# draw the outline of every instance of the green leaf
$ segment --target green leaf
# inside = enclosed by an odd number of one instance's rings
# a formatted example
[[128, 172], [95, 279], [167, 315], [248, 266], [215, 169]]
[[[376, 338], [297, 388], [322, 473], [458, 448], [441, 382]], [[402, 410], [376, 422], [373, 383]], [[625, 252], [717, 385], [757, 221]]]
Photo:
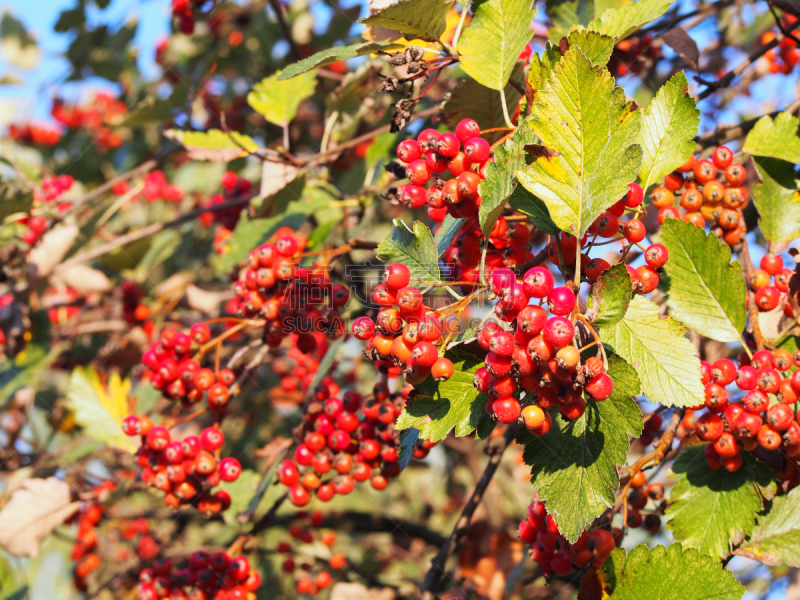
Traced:
[[527, 82], [535, 92], [542, 90], [550, 79], [554, 68], [561, 58], [558, 50], [551, 42], [546, 42], [545, 48], [541, 55], [537, 53], [532, 56], [527, 78]]
[[82, 427], [84, 434], [93, 439], [124, 450], [133, 451], [135, 447], [127, 436], [123, 433], [121, 425], [123, 419], [128, 416], [127, 397], [130, 391], [130, 380], [121, 380], [117, 373], [112, 373], [109, 379], [109, 387], [108, 392], [100, 382], [97, 372], [91, 366], [86, 368], [77, 367], [70, 376], [67, 395], [69, 408], [74, 414], [75, 422]]
[[613, 395], [600, 403], [589, 398], [584, 415], [575, 421], [568, 422], [561, 417], [557, 408], [550, 409], [553, 424], [547, 435], [535, 438], [523, 428], [516, 439], [525, 445], [523, 456], [525, 463], [532, 466], [532, 485], [537, 488], [539, 497], [547, 503], [548, 513], [552, 514], [561, 532], [569, 541], [574, 542], [588, 524], [614, 503], [615, 493], [619, 487], [618, 466], [624, 464], [629, 450], [629, 436], [639, 436], [643, 428], [641, 412], [632, 397], [639, 394], [639, 381], [633, 368], [617, 356], [610, 355], [608, 372], [614, 383]]
[[289, 66], [282, 71], [277, 79], [281, 81], [289, 79], [313, 69], [329, 65], [336, 62], [347, 60], [360, 56], [403, 49], [405, 45], [396, 43], [377, 41], [368, 41], [345, 46], [334, 46], [316, 53], [309, 57]]
[[723, 600], [740, 600], [745, 592], [744, 586], [736, 580], [734, 574], [709, 557], [701, 555], [694, 549], [684, 547], [680, 544], [671, 544], [668, 548], [660, 545], [650, 549], [645, 545], [636, 546], [626, 556], [626, 551], [620, 548], [613, 550], [597, 572], [592, 572], [585, 577], [597, 577], [604, 590], [603, 597], [613, 600], [684, 600], [688, 599]]
[[214, 266], [217, 273], [225, 273], [246, 260], [248, 255], [251, 250], [264, 243], [281, 227], [286, 226], [296, 230], [308, 220], [308, 214], [304, 212], [289, 212], [272, 218], [256, 219], [242, 219], [225, 243], [225, 252], [216, 261]]
[[625, 264], [619, 262], [605, 272], [593, 286], [589, 306], [591, 306], [592, 317], [591, 322], [597, 328], [614, 326], [624, 317], [630, 303], [633, 294], [631, 278]]
[[286, 125], [294, 119], [300, 104], [314, 93], [316, 86], [316, 71], [312, 70], [303, 73], [289, 80], [279, 80], [280, 72], [266, 78], [255, 84], [247, 97], [248, 104], [270, 123], [281, 126]]
[[401, 470], [404, 470], [408, 465], [413, 455], [413, 453], [420, 436], [420, 431], [414, 427], [402, 430], [399, 437], [399, 446], [398, 461]]
[[532, 118], [527, 121], [546, 147], [532, 163], [517, 174], [520, 183], [545, 203], [555, 224], [568, 233], [581, 237], [597, 217], [626, 193], [629, 183], [635, 179], [641, 161], [642, 149], [633, 143], [639, 132], [638, 111], [634, 112], [631, 104], [626, 104], [624, 90], [615, 86], [608, 70], [593, 66], [579, 48], [571, 48], [556, 66], [551, 79], [539, 93], [531, 111]]
[[765, 238], [771, 242], [791, 241], [800, 235], [800, 193], [798, 193], [793, 166], [785, 161], [767, 158], [754, 159], [757, 172], [762, 182], [753, 184], [753, 200], [760, 216], [759, 226]]
[[[500, 94], [496, 91], [486, 87], [471, 78], [467, 78], [455, 88], [450, 97], [444, 104], [443, 111], [447, 123], [454, 126], [463, 118], [473, 118], [483, 130], [506, 126], [503, 114]], [[512, 107], [517, 105], [523, 95], [510, 83], [504, 88], [508, 106]], [[522, 63], [517, 63], [511, 78], [521, 82], [523, 74]], [[499, 139], [501, 134], [493, 135], [494, 139]], [[492, 138], [487, 136], [487, 140]]]
[[224, 132], [220, 130], [213, 129], [203, 132], [184, 131], [173, 129], [164, 132], [165, 137], [176, 141], [185, 147], [190, 158], [194, 160], [205, 160], [217, 162], [228, 162], [238, 158], [247, 156], [249, 152], [254, 152], [259, 149], [258, 144], [249, 136], [235, 132]]
[[473, 385], [473, 374], [485, 363], [476, 356], [457, 349], [451, 349], [444, 355], [454, 363], [454, 372], [448, 381], [439, 383], [429, 377], [415, 388], [409, 399], [409, 403], [398, 418], [394, 428], [401, 430], [412, 428], [419, 429], [419, 438], [439, 441], [445, 438], [451, 430], [455, 429], [455, 437], [468, 435], [477, 429], [479, 437], [485, 438], [495, 426], [485, 409], [487, 396], [478, 392]]
[[383, 162], [387, 162], [397, 141], [398, 134], [387, 132], [375, 137], [372, 143], [368, 146], [365, 158], [365, 163], [368, 168], [373, 168]]
[[724, 469], [715, 470], [709, 467], [701, 445], [687, 447], [673, 464], [670, 475], [676, 479], [669, 499], [670, 503], [665, 514], [669, 520], [667, 524], [676, 539], [688, 547], [696, 548], [703, 554], [709, 555], [716, 560], [729, 556], [733, 547], [738, 544], [753, 531], [755, 516], [763, 508], [762, 493], [768, 498], [774, 495], [776, 488], [773, 473], [749, 453], [742, 453], [744, 461], [741, 469], [732, 473]]
[[450, 245], [462, 226], [463, 220], [459, 218], [455, 218], [448, 214], [437, 230], [434, 239], [436, 243], [438, 256], [441, 256]]
[[222, 487], [231, 495], [231, 504], [229, 508], [223, 512], [223, 517], [226, 523], [231, 524], [236, 523], [236, 515], [247, 510], [256, 493], [260, 483], [262, 476], [253, 470], [249, 469], [244, 469], [240, 474], [238, 478], [232, 482], [223, 482]]
[[740, 342], [747, 318], [745, 303], [747, 293], [741, 267], [737, 260], [731, 263], [731, 251], [728, 245], [721, 242], [715, 235], [693, 225], [677, 219], [667, 219], [662, 226], [660, 241], [669, 251], [669, 259], [664, 268], [667, 277], [662, 280], [671, 316], [702, 335], [723, 342]]
[[376, 251], [376, 257], [384, 263], [401, 262], [409, 268], [412, 278], [417, 278], [429, 282], [437, 282], [441, 280], [438, 262], [438, 252], [436, 243], [428, 227], [419, 221], [414, 222], [412, 231], [401, 220], [397, 218], [394, 222], [395, 226], [391, 234], [380, 245]]
[[771, 566], [778, 566], [785, 565], [800, 568], [800, 512], [797, 508], [800, 502], [800, 488], [794, 488], [788, 494], [777, 496], [773, 499], [765, 512], [757, 517], [757, 522], [748, 540], [736, 550], [734, 554], [745, 556]]
[[172, 112], [173, 108], [172, 104], [169, 100], [153, 96], [148, 96], [113, 122], [113, 126], [138, 126], [172, 120]]
[[787, 111], [779, 114], [774, 120], [766, 115], [757, 121], [754, 127], [747, 136], [742, 151], [755, 156], [779, 159], [795, 164], [800, 163], [800, 137], [798, 137], [798, 129], [800, 125], [800, 120]]
[[661, 320], [658, 306], [640, 295], [635, 294], [623, 319], [612, 327], [602, 327], [599, 331], [601, 340], [634, 367], [642, 383], [643, 392], [651, 402], [672, 406], [687, 407], [696, 406], [704, 402], [704, 387], [701, 382], [700, 364], [695, 347], [684, 335], [685, 329], [677, 320], [668, 317]]
[[532, 9], [531, 0], [475, 0], [472, 5], [473, 17], [468, 27], [464, 30], [458, 49], [461, 59], [461, 65], [465, 72], [481, 84], [491, 89], [499, 91], [506, 86], [520, 54], [532, 37], [530, 29], [531, 22], [536, 13], [536, 8]]
[[575, 46], [581, 50], [591, 62], [593, 66], [602, 66], [606, 65], [611, 57], [614, 47], [614, 39], [606, 35], [591, 31], [582, 26], [577, 26], [569, 33], [568, 42], [570, 47]]
[[399, 31], [409, 40], [418, 39], [435, 42], [443, 35], [446, 29], [446, 15], [452, 3], [445, 0], [400, 0], [374, 12], [368, 17], [358, 20], [368, 26], [377, 26], [392, 29]]
[[624, 39], [641, 27], [653, 21], [663, 15], [669, 8], [672, 3], [672, 0], [642, 0], [634, 3], [626, 4], [616, 9], [612, 8], [607, 10], [601, 15], [592, 20], [589, 24], [589, 29], [608, 35], [618, 40]]
[[558, 226], [554, 223], [546, 206], [543, 201], [536, 197], [523, 187], [518, 185], [508, 199], [508, 202], [512, 209], [516, 210], [526, 215], [530, 223], [540, 230], [551, 235], [556, 235], [560, 233]]
[[536, 139], [530, 129], [523, 125], [515, 131], [513, 136], [495, 148], [494, 153], [494, 161], [489, 163], [486, 168], [486, 179], [479, 184], [479, 192], [483, 200], [479, 208], [479, 222], [484, 234], [488, 239], [490, 233], [506, 204], [508, 198], [517, 186], [516, 177], [516, 172], [526, 165], [526, 153], [523, 147], [529, 143], [533, 143]]
[[183, 237], [181, 233], [174, 229], [168, 229], [158, 233], [152, 238], [151, 243], [147, 251], [138, 264], [139, 269], [147, 270], [156, 265], [162, 264], [170, 258], [181, 243]]
[[591, 0], [547, 0], [546, 5], [546, 11], [552, 22], [552, 25], [548, 32], [548, 39], [556, 45], [562, 37], [567, 37], [572, 27], [578, 25], [587, 25], [594, 15], [594, 7]]
[[44, 339], [41, 343], [29, 343], [26, 348], [12, 359], [6, 360], [0, 367], [0, 402], [5, 403], [12, 395], [23, 387], [35, 385], [45, 372], [47, 368], [55, 359], [61, 350], [57, 348], [50, 349], [50, 344]]
[[688, 82], [683, 71], [672, 76], [668, 82], [660, 88], [656, 96], [650, 103], [641, 119], [641, 132], [638, 140], [643, 150], [643, 159], [639, 174], [643, 189], [647, 190], [651, 184], [660, 181], [667, 175], [686, 162], [695, 151], [695, 143], [693, 139], [698, 130], [700, 113], [693, 98], [688, 95]]
[[40, 51], [35, 40], [28, 32], [22, 22], [14, 17], [8, 12], [4, 12], [0, 21], [0, 54], [5, 60], [18, 66], [29, 70], [34, 69], [38, 63], [40, 56]]

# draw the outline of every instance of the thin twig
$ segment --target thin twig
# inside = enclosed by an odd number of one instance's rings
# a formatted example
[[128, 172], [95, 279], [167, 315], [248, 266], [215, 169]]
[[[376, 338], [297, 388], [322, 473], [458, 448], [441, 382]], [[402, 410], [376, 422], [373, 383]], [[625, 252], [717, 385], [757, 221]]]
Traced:
[[501, 461], [503, 453], [513, 441], [520, 425], [516, 424], [509, 426], [497, 445], [488, 447], [486, 452], [492, 452], [488, 463], [470, 498], [464, 508], [451, 534], [446, 542], [435, 556], [420, 588], [424, 592], [423, 599], [428, 600], [434, 598], [433, 594], [445, 573], [445, 569], [448, 558], [455, 550], [467, 531], [475, 511], [480, 503], [485, 492]]

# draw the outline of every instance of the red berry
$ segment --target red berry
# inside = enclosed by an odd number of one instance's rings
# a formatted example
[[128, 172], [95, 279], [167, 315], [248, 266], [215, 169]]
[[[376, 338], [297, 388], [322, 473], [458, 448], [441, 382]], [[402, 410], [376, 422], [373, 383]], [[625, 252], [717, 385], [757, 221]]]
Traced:
[[656, 269], [662, 268], [668, 260], [668, 252], [666, 247], [658, 243], [649, 246], [645, 252], [645, 259], [647, 263], [651, 268]]
[[471, 139], [480, 136], [480, 128], [477, 122], [472, 119], [467, 118], [460, 121], [456, 126], [455, 131], [458, 141], [465, 143]]
[[712, 160], [717, 169], [723, 170], [730, 166], [733, 160], [733, 152], [725, 146], [719, 146], [714, 151], [712, 155]]
[[476, 163], [482, 163], [488, 160], [490, 157], [491, 150], [488, 142], [482, 138], [478, 137], [473, 137], [464, 143], [464, 153], [471, 162]]
[[408, 164], [418, 159], [422, 156], [418, 142], [414, 140], [408, 139], [401, 142], [400, 143], [397, 148], [397, 157], [403, 162]]
[[624, 199], [625, 201], [625, 206], [629, 208], [635, 208], [641, 205], [643, 201], [643, 197], [644, 193], [640, 185], [636, 183], [632, 183], [628, 185], [629, 189], [627, 194]]

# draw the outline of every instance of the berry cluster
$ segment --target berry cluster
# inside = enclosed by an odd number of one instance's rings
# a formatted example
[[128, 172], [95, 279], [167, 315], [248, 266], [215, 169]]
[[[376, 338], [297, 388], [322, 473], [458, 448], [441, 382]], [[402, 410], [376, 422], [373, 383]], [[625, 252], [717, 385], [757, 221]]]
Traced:
[[[159, 170], [155, 170], [146, 174], [144, 178], [144, 188], [141, 195], [147, 202], [154, 202], [158, 200], [162, 200], [170, 202], [180, 202], [184, 197], [184, 192], [182, 188], [174, 184], [169, 183], [164, 172]], [[130, 189], [127, 181], [120, 181], [114, 185], [112, 189], [113, 193], [120, 196], [126, 194]]]
[[54, 119], [70, 129], [84, 128], [92, 132], [92, 141], [101, 152], [121, 146], [123, 138], [118, 131], [105, 125], [112, 125], [127, 112], [127, 104], [105, 92], [96, 92], [89, 101], [82, 105], [74, 105], [70, 106], [64, 103], [63, 99], [58, 98], [54, 100], [51, 113]]
[[96, 528], [104, 513], [104, 502], [116, 487], [113, 482], [104, 482], [93, 489], [93, 498], [82, 505], [77, 517], [77, 530], [76, 539], [72, 552], [71, 559], [77, 563], [73, 573], [73, 578], [76, 589], [84, 592], [88, 589], [86, 579], [90, 573], [98, 568], [101, 562], [96, 550], [98, 539]]
[[241, 473], [242, 467], [237, 459], [229, 457], [219, 460], [219, 452], [224, 442], [224, 434], [216, 427], [205, 428], [200, 437], [192, 435], [186, 437], [181, 441], [172, 441], [170, 431], [167, 427], [154, 425], [150, 417], [131, 415], [122, 422], [123, 431], [130, 436], [141, 436], [143, 442], [136, 454], [136, 463], [143, 468], [142, 481], [165, 493], [164, 504], [175, 507], [185, 504], [193, 504], [199, 511], [207, 516], [216, 515], [230, 506], [231, 498], [226, 490], [218, 490], [212, 494], [211, 490], [222, 481], [229, 482], [235, 481]]
[[[486, 242], [485, 274], [490, 274], [495, 268], [516, 268], [532, 258], [529, 248], [531, 233], [524, 223], [510, 223], [501, 215], [496, 222]], [[483, 235], [477, 218], [467, 219], [443, 255], [443, 264], [454, 280], [478, 283], [480, 279], [480, 267]]]
[[794, 270], [784, 267], [784, 261], [780, 255], [769, 253], [762, 257], [759, 269], [753, 270], [748, 281], [751, 288], [755, 293], [754, 300], [760, 311], [770, 311], [775, 309], [783, 303], [783, 311], [789, 319], [794, 317], [792, 306], [786, 301], [790, 280], [795, 274]]
[[[777, 48], [773, 48], [766, 53], [765, 57], [769, 64], [770, 72], [774, 74], [781, 73], [789, 75], [800, 60], [800, 52], [796, 49], [797, 43], [790, 38], [786, 37], [779, 44]], [[797, 17], [788, 13], [784, 13], [781, 17], [781, 26], [785, 30], [796, 22]], [[776, 33], [770, 31], [762, 33], [761, 40], [762, 46], [771, 43], [776, 37]]]
[[[714, 151], [711, 159], [696, 160], [693, 156], [674, 172], [666, 176], [663, 185], [654, 188], [650, 195], [651, 203], [659, 209], [658, 220], [661, 224], [665, 218], [679, 218], [698, 227], [704, 227], [709, 220], [713, 229], [728, 245], [735, 245], [739, 243], [746, 230], [742, 214], [749, 201], [746, 189], [742, 185], [746, 176], [746, 171], [743, 165], [733, 162], [733, 152], [725, 146], [719, 146]], [[681, 191], [679, 203], [684, 212], [683, 216], [675, 205], [675, 195]]]
[[[477, 122], [471, 119], [463, 119], [456, 127], [455, 132], [440, 133], [433, 129], [426, 129], [419, 134], [416, 140], [406, 139], [397, 146], [397, 157], [406, 164], [405, 175], [411, 183], [401, 186], [397, 191], [397, 197], [402, 204], [415, 209], [428, 205], [428, 215], [434, 222], [442, 222], [448, 213], [457, 218], [477, 216], [482, 199], [478, 192], [478, 187], [484, 176], [485, 165], [490, 161], [491, 151], [489, 143], [480, 137], [481, 131]], [[445, 181], [439, 177], [447, 172], [454, 177]], [[430, 182], [430, 187], [424, 187]]]
[[631, 73], [638, 74], [644, 69], [651, 66], [662, 57], [660, 40], [655, 40], [652, 34], [648, 33], [641, 36], [631, 36], [621, 41], [615, 46], [608, 64], [608, 69], [614, 77], [621, 77]]
[[[502, 423], [513, 423], [521, 416], [526, 427], [533, 435], [542, 436], [551, 428], [551, 416], [544, 410], [556, 406], [566, 419], [575, 420], [585, 412], [584, 390], [597, 401], [606, 400], [613, 390], [613, 381], [604, 371], [604, 361], [598, 357], [589, 358], [582, 366], [580, 351], [572, 344], [576, 329], [572, 319], [577, 303], [574, 292], [566, 286], [555, 287], [553, 275], [545, 267], [533, 267], [519, 280], [514, 271], [504, 268], [493, 270], [491, 277], [491, 290], [499, 299], [494, 309], [497, 321], [488, 321], [477, 335], [478, 343], [486, 350], [485, 365], [475, 372], [474, 385], [477, 390], [490, 396], [486, 406], [487, 412]], [[515, 395], [520, 388], [526, 392], [526, 407], [522, 407]], [[528, 304], [532, 298], [539, 300], [541, 305]]]
[[439, 356], [440, 349], [435, 345], [442, 339], [443, 326], [437, 314], [430, 312], [423, 302], [422, 292], [416, 287], [409, 285], [411, 276], [408, 267], [400, 263], [393, 263], [386, 266], [383, 276], [384, 283], [374, 287], [372, 298], [381, 309], [377, 316], [377, 324], [368, 317], [360, 317], [353, 322], [352, 330], [355, 338], [368, 342], [364, 354], [373, 361], [391, 359], [398, 368], [404, 366], [409, 381], [418, 383], [431, 376], [438, 381], [444, 381], [450, 378], [454, 369], [451, 360]]
[[[650, 534], [657, 534], [661, 528], [661, 515], [667, 507], [662, 501], [664, 496], [664, 486], [660, 483], [654, 482], [648, 484], [644, 473], [639, 471], [630, 479], [630, 489], [626, 497], [627, 511], [627, 527], [634, 528], [644, 527]], [[642, 512], [648, 504], [648, 500], [652, 500], [656, 507], [654, 511], [649, 512], [643, 517]]]
[[55, 177], [45, 177], [42, 182], [40, 191], [34, 192], [34, 204], [43, 214], [35, 215], [31, 214], [20, 218], [17, 222], [27, 227], [21, 237], [22, 241], [30, 245], [36, 244], [41, 235], [49, 228], [48, 216], [52, 216], [69, 210], [72, 206], [71, 202], [58, 201], [60, 196], [72, 188], [74, 180], [69, 174]]
[[10, 124], [8, 127], [8, 137], [18, 143], [46, 146], [53, 146], [59, 143], [62, 134], [56, 129], [48, 125], [30, 124], [27, 123], [23, 124]]
[[129, 280], [123, 280], [120, 285], [122, 296], [122, 302], [123, 318], [128, 324], [136, 326], [141, 326], [148, 335], [152, 334], [154, 325], [152, 321], [147, 321], [151, 313], [149, 308], [146, 304], [142, 303], [145, 293], [141, 286], [134, 282]]
[[285, 227], [278, 230], [273, 237], [274, 243], [265, 243], [250, 252], [248, 266], [233, 287], [238, 303], [236, 311], [240, 317], [249, 318], [259, 317], [265, 319], [263, 339], [270, 348], [277, 348], [292, 333], [298, 332], [297, 347], [304, 353], [310, 353], [318, 344], [314, 333], [324, 333], [331, 339], [336, 339], [345, 334], [344, 322], [339, 315], [339, 310], [347, 304], [350, 296], [348, 288], [341, 284], [330, 284], [329, 269], [323, 265], [308, 267], [298, 265], [300, 252], [305, 248], [308, 239], [304, 236]]
[[[398, 436], [394, 429], [395, 419], [406, 403], [402, 395], [390, 395], [386, 384], [378, 383], [371, 398], [362, 399], [356, 392], [348, 391], [341, 398], [330, 396], [327, 386], [319, 386], [305, 411], [303, 421], [294, 432], [299, 444], [295, 449], [294, 458], [285, 460], [279, 465], [278, 480], [289, 488], [289, 499], [295, 506], [304, 506], [310, 501], [312, 492], [322, 501], [330, 501], [336, 494], [347, 495], [354, 489], [355, 483], [369, 480], [374, 489], [381, 490], [385, 488], [389, 479], [398, 476], [401, 470], [398, 461]], [[334, 475], [330, 480], [322, 481], [327, 475]]]
[[584, 531], [574, 543], [570, 544], [561, 533], [551, 514], [547, 514], [544, 502], [534, 500], [528, 508], [527, 518], [520, 522], [519, 533], [522, 542], [531, 546], [530, 553], [533, 560], [538, 564], [542, 574], [547, 577], [555, 575], [564, 576], [593, 564], [599, 566], [613, 550], [616, 545], [614, 536], [607, 529], [599, 528]]
[[[724, 468], [734, 473], [742, 466], [742, 450], [753, 451], [759, 446], [767, 450], [781, 449], [790, 457], [800, 456], [800, 429], [793, 407], [800, 396], [800, 371], [789, 372], [792, 366], [800, 366], [800, 352], [794, 355], [780, 348], [774, 351], [762, 350], [755, 352], [751, 359], [746, 355], [740, 356], [738, 364], [728, 358], [719, 359], [712, 364], [701, 362], [702, 376], [705, 387], [705, 407], [709, 412], [696, 419], [695, 430], [699, 439], [711, 443], [704, 449], [709, 465], [715, 469]], [[740, 393], [728, 391], [727, 386], [734, 384]], [[778, 400], [770, 406], [772, 394]]]
[[[316, 347], [309, 352], [303, 352], [296, 346], [300, 336], [290, 333], [288, 346], [283, 354], [275, 357], [271, 365], [273, 373], [280, 378], [280, 388], [287, 394], [301, 394], [297, 397], [306, 398], [305, 394], [316, 377], [320, 363], [329, 347], [327, 337], [322, 333], [312, 333], [316, 341]], [[325, 375], [319, 385], [326, 387], [331, 396], [339, 395], [340, 387], [332, 377]]]
[[[594, 236], [592, 243], [596, 238], [611, 239], [621, 234], [627, 248], [637, 245], [644, 240], [647, 234], [645, 225], [638, 217], [643, 199], [643, 190], [637, 183], [630, 183], [627, 195], [607, 209], [593, 222], [588, 231], [580, 241], [581, 249], [586, 248], [590, 235]], [[643, 249], [646, 264], [636, 268], [626, 264], [635, 291], [644, 294], [652, 292], [659, 284], [661, 270], [668, 260], [668, 251], [662, 244], [653, 244]], [[577, 238], [562, 231], [558, 241], [551, 243], [548, 252], [549, 261], [559, 268], [562, 260], [565, 266], [570, 267], [576, 263], [578, 248]], [[612, 265], [602, 258], [589, 258], [588, 254], [581, 252], [581, 272], [593, 283]], [[633, 213], [627, 221], [620, 220], [626, 212]]]
[[243, 556], [234, 557], [225, 552], [208, 553], [204, 551], [196, 551], [191, 554], [185, 566], [178, 568], [168, 559], [163, 558], [155, 560], [152, 567], [140, 571], [136, 600], [156, 600], [168, 598], [173, 600], [245, 600], [252, 598], [261, 585], [261, 576], [251, 567], [247, 558]]
[[[277, 552], [286, 556], [281, 565], [282, 571], [293, 576], [296, 582], [297, 594], [314, 595], [331, 585], [333, 581], [333, 571], [339, 571], [348, 565], [348, 561], [342, 553], [331, 553], [327, 561], [328, 568], [315, 569], [314, 561], [310, 561], [288, 541], [280, 541], [276, 548]], [[310, 529], [295, 523], [289, 526], [288, 531], [291, 537], [302, 545], [314, 544], [316, 540], [313, 533]], [[336, 542], [336, 534], [331, 531], [324, 531], [319, 536], [319, 542], [330, 549]], [[318, 527], [323, 521], [323, 515], [318, 511], [313, 511], [308, 518], [309, 526]], [[300, 512], [297, 517], [306, 518], [305, 512]]]

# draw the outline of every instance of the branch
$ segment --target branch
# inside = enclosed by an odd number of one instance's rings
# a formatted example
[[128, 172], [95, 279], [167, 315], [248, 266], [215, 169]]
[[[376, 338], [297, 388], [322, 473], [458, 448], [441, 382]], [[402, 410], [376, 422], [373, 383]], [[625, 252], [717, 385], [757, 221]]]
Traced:
[[776, 47], [787, 37], [787, 34], [800, 27], [800, 18], [788, 28], [786, 33], [779, 33], [773, 40], [754, 51], [741, 63], [728, 72], [715, 82], [709, 82], [698, 76], [695, 76], [695, 80], [707, 86], [707, 89], [700, 94], [697, 98], [698, 101], [706, 98], [719, 89], [729, 87], [733, 80], [742, 73], [757, 60]]
[[764, 116], [768, 116], [774, 118], [782, 112], [787, 112], [794, 113], [800, 110], [800, 99], [794, 102], [784, 110], [775, 111], [743, 122], [737, 125], [725, 126], [695, 137], [696, 147], [695, 153], [699, 153], [706, 148], [721, 145], [735, 139], [743, 137], [752, 130], [757, 122]]
[[497, 444], [487, 446], [486, 450], [490, 455], [490, 459], [468, 502], [465, 506], [451, 534], [434, 558], [420, 588], [426, 600], [430, 600], [434, 597], [432, 592], [436, 589], [445, 572], [445, 568], [448, 558], [452, 554], [467, 531], [474, 513], [480, 503], [485, 492], [501, 461], [503, 453], [513, 441], [519, 428], [519, 424], [510, 425]]
[[214, 213], [234, 207], [248, 205], [251, 199], [241, 199], [221, 204], [198, 208], [171, 221], [155, 223], [120, 236], [109, 242], [93, 249], [74, 256], [54, 269], [53, 274], [59, 274], [76, 265], [91, 261], [112, 251], [138, 240], [155, 234], [165, 229], [175, 227], [196, 218], [205, 213]]

